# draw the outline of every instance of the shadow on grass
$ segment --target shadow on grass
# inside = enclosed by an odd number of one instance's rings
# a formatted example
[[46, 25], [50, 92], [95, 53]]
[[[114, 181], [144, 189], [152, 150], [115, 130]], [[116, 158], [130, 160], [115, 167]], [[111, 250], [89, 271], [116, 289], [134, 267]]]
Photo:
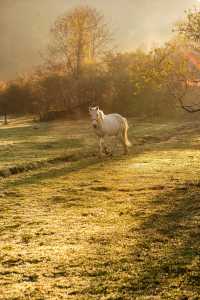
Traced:
[[[191, 145], [191, 139], [198, 136], [195, 133], [193, 136], [186, 139], [181, 144], [179, 140], [172, 141], [172, 143], [167, 145], [160, 140], [153, 141], [149, 143], [145, 144], [145, 143], [141, 146], [136, 145], [132, 147], [130, 151], [128, 156], [119, 155], [112, 157], [106, 157], [102, 160], [98, 158], [94, 158], [94, 155], [90, 149], [83, 152], [83, 156], [81, 156], [81, 151], [75, 162], [69, 160], [67, 163], [63, 162], [64, 166], [65, 167], [58, 165], [56, 160], [53, 168], [53, 164], [48, 170], [43, 171], [39, 165], [38, 170], [35, 170], [36, 174], [27, 173], [23, 175], [27, 178], [13, 180], [13, 184], [17, 184], [18, 185], [26, 183], [37, 183], [41, 181], [66, 175], [74, 171], [80, 171], [81, 169], [89, 167], [91, 165], [97, 164], [101, 162], [106, 162], [108, 168], [114, 164], [112, 163], [118, 163], [123, 161], [127, 161], [138, 156], [151, 152], [154, 153], [155, 151], [178, 150], [194, 149], [198, 150], [200, 146], [196, 145]], [[73, 148], [80, 148], [82, 142], [78, 139], [69, 139], [70, 146], [73, 146]], [[40, 145], [35, 145], [36, 149], [39, 146], [45, 149], [46, 145], [48, 150], [48, 145], [53, 148], [55, 147], [57, 148], [55, 141], [53, 144], [49, 143], [45, 143]], [[65, 142], [63, 138], [59, 143], [58, 149], [61, 145], [66, 147], [68, 140]], [[155, 148], [158, 144], [159, 142], [159, 147]]]
[[[158, 210], [145, 219], [139, 229], [139, 239], [137, 245], [134, 249], [130, 248], [126, 260], [134, 269], [129, 269], [127, 279], [119, 288], [119, 293], [124, 295], [124, 299], [128, 299], [127, 296], [131, 297], [140, 296], [159, 296], [163, 299], [199, 299], [200, 291], [200, 250], [200, 205], [199, 201], [200, 195], [200, 185], [198, 181], [197, 183], [185, 183], [184, 185], [166, 193], [162, 193], [152, 201], [152, 207]], [[134, 238], [134, 228], [132, 233]], [[123, 263], [119, 261], [119, 264]]]
[[167, 134], [164, 133], [160, 136], [155, 136], [149, 135], [142, 137], [141, 135], [141, 139], [136, 138], [136, 145], [141, 146], [146, 148], [151, 147], [158, 146], [160, 151], [161, 150], [173, 150], [184, 149], [182, 150], [189, 149], [200, 149], [199, 131], [196, 127], [192, 127], [187, 130], [180, 131], [179, 128]]
[[161, 194], [153, 200], [152, 206], [158, 205], [159, 209], [142, 223], [140, 228], [142, 239], [139, 245], [140, 249], [144, 250], [145, 256], [139, 255], [140, 259], [144, 258], [144, 263], [141, 268], [138, 280], [134, 284], [129, 286], [128, 289], [136, 290], [140, 289], [143, 295], [158, 294], [161, 290], [165, 290], [169, 292], [173, 290], [172, 298], [176, 296], [181, 296], [181, 290], [188, 294], [188, 299], [190, 294], [197, 295], [200, 291], [199, 287], [200, 275], [200, 271], [197, 265], [197, 259], [199, 259], [200, 234], [197, 219], [200, 215], [199, 210], [200, 207], [199, 202], [200, 193], [199, 182], [196, 186], [186, 182], [184, 186], [178, 187], [172, 191], [165, 194]]
[[38, 169], [33, 173], [24, 173], [22, 178], [15, 178], [14, 180], [7, 182], [6, 187], [12, 186], [27, 185], [32, 184], [36, 184], [41, 183], [41, 182], [46, 180], [58, 178], [70, 174], [70, 173], [79, 171], [95, 164], [101, 163], [101, 159], [94, 157], [90, 156], [86, 159], [84, 159], [70, 162], [64, 162], [56, 164], [45, 170]]
[[76, 148], [81, 148], [79, 147], [83, 146], [83, 142], [79, 139], [75, 138], [58, 138], [53, 141], [36, 143], [32, 142], [26, 142], [25, 145], [26, 146], [28, 145], [33, 150], [35, 149], [36, 151], [40, 150], [59, 149], [62, 151], [64, 148], [65, 150], [69, 148], [71, 149]]
[[[198, 145], [191, 145], [191, 139], [198, 137], [197, 133], [193, 133], [193, 135], [184, 140], [184, 141], [181, 145], [179, 140], [176, 140], [171, 143], [167, 145], [159, 141], [155, 142], [156, 143], [152, 142], [141, 147], [137, 145], [133, 146], [128, 156], [119, 155], [111, 158], [107, 157], [102, 160], [96, 157], [92, 153], [91, 149], [84, 151], [84, 155], [76, 158], [76, 161], [70, 161], [62, 163], [58, 161], [48, 167], [49, 166], [40, 166], [32, 172], [24, 172], [20, 178], [13, 178], [12, 182], [8, 181], [4, 186], [15, 186], [31, 184], [37, 184], [43, 181], [47, 180], [61, 177], [66, 175], [66, 176], [72, 172], [77, 172], [81, 170], [89, 167], [96, 164], [96, 165], [100, 164], [101, 169], [101, 162], [105, 162], [108, 168], [112, 167], [113, 163], [115, 164], [127, 161], [138, 156], [151, 152], [160, 151], [173, 150], [198, 149]], [[80, 140], [72, 139], [71, 144], [73, 144], [73, 147], [76, 147], [80, 146]], [[158, 142], [159, 142], [159, 148], [155, 148]]]
[[31, 184], [38, 184], [46, 180], [55, 179], [69, 174], [73, 172], [77, 172], [87, 168], [91, 166], [100, 164], [99, 165], [100, 170], [102, 165], [106, 164], [108, 169], [114, 165], [112, 164], [125, 162], [134, 157], [141, 155], [141, 151], [137, 149], [133, 152], [133, 151], [128, 155], [119, 154], [113, 157], [107, 156], [102, 157], [104, 158], [99, 158], [97, 153], [93, 153], [91, 149], [84, 151], [84, 153], [79, 152], [77, 155], [72, 156], [71, 160], [69, 159], [65, 161], [59, 160], [59, 157], [48, 166], [40, 166], [35, 170], [31, 173], [29, 172], [25, 172], [21, 174], [17, 174], [23, 178], [12, 178], [6, 185], [7, 187], [11, 186], [15, 186]]
[[[183, 150], [189, 149], [198, 150], [200, 147], [200, 142], [198, 143], [199, 132], [198, 134], [195, 124], [186, 124], [186, 126], [181, 126], [183, 132], [180, 132], [180, 128], [176, 129], [169, 133], [164, 132], [162, 136], [150, 135], [142, 137], [140, 142], [136, 138], [136, 143], [130, 150], [130, 154], [128, 158], [133, 157], [137, 155], [152, 152], [158, 151]], [[80, 138], [65, 138], [63, 137], [51, 139], [48, 141], [38, 142], [26, 141], [19, 145], [19, 150], [18, 148], [14, 149], [20, 153], [21, 151], [21, 156], [26, 155], [29, 159], [37, 153], [37, 155], [43, 157], [47, 155], [48, 156], [58, 150], [64, 151], [66, 149], [73, 149], [82, 148], [85, 153], [84, 144]], [[50, 125], [46, 122], [39, 131], [33, 129], [29, 127], [13, 128], [4, 129], [5, 133], [4, 132], [5, 137], [11, 136], [16, 138], [16, 133], [18, 139], [23, 136], [23, 137], [27, 136], [29, 137], [33, 135], [37, 136], [37, 134], [47, 136], [47, 132]], [[24, 171], [28, 171], [29, 169], [28, 165], [21, 169]], [[57, 177], [60, 175], [58, 170], [53, 174]], [[13, 152], [8, 152], [8, 156], [13, 156]], [[192, 140], [196, 140], [196, 143], [192, 143]], [[48, 170], [46, 173], [48, 179]], [[61, 177], [63, 174], [61, 169], [61, 171]], [[38, 163], [38, 170], [40, 168]], [[80, 161], [82, 158], [80, 155]], [[30, 162], [27, 164], [31, 164], [31, 160]], [[16, 170], [18, 167], [16, 165]], [[41, 167], [43, 167], [42, 163]]]

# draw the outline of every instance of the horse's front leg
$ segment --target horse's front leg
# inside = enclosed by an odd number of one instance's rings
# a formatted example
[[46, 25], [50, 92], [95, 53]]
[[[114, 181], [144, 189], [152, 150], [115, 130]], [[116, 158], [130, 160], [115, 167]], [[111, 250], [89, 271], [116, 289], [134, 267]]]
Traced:
[[103, 154], [103, 148], [104, 140], [101, 136], [99, 139], [99, 154], [101, 158]]
[[105, 143], [105, 141], [103, 137], [100, 137], [99, 142], [99, 150], [100, 156], [101, 158], [104, 152], [106, 155], [110, 154], [110, 153]]

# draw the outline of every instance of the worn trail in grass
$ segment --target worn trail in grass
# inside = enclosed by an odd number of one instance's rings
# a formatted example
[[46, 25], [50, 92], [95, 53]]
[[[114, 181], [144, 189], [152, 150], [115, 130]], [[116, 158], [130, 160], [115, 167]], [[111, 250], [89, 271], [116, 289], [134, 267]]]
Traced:
[[[200, 203], [199, 204], [200, 186], [199, 176], [200, 142], [198, 129], [195, 123], [178, 123], [162, 124], [138, 123], [131, 128], [131, 139], [135, 141], [135, 145], [127, 157], [118, 156], [101, 160], [92, 156], [71, 162], [59, 162], [51, 166], [1, 179], [0, 212], [0, 299], [199, 299], [200, 295], [199, 283], [200, 275], [199, 265]], [[88, 134], [86, 124], [78, 138], [82, 144], [83, 152], [86, 148], [85, 139]], [[78, 132], [78, 124], [74, 124], [74, 133]], [[91, 137], [90, 144], [92, 149], [93, 138]], [[77, 151], [72, 146], [70, 151]], [[30, 158], [33, 152], [29, 152]]]

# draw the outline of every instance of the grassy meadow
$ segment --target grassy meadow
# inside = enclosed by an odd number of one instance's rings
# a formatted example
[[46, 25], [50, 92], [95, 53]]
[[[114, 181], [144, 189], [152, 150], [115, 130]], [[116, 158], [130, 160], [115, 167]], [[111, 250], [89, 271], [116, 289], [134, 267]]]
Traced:
[[113, 157], [105, 157], [101, 159], [97, 156], [97, 142], [89, 120], [34, 123], [28, 118], [13, 118], [7, 126], [0, 125], [0, 300], [53, 300], [62, 299], [77, 300], [94, 299], [111, 300], [148, 299], [157, 300], [161, 299], [194, 300], [200, 299], [200, 141], [200, 126], [198, 121], [189, 121], [149, 122], [130, 119], [129, 137], [133, 144], [128, 155], [122, 156], [120, 146]]

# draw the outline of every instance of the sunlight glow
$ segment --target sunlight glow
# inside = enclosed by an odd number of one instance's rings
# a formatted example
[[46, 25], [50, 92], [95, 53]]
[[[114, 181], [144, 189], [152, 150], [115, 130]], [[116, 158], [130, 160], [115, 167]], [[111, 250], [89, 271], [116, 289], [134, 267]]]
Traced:
[[[198, 52], [197, 54], [194, 52], [187, 52], [186, 54], [185, 52], [185, 56], [199, 71], [200, 69], [200, 60]], [[199, 1], [200, 3], [200, 0], [198, 0]]]

